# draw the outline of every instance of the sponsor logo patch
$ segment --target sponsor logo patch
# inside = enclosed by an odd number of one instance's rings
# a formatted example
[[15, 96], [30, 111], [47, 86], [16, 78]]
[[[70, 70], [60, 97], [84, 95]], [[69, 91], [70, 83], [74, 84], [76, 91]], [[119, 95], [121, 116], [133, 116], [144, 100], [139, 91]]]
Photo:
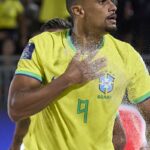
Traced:
[[35, 45], [32, 43], [28, 43], [26, 47], [25, 47], [21, 56], [21, 59], [31, 59], [32, 58], [32, 54], [35, 48]]

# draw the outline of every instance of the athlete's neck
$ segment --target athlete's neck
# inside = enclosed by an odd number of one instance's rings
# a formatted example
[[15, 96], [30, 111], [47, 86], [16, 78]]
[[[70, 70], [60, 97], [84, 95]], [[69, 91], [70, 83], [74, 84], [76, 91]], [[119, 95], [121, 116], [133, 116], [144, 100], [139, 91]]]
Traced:
[[103, 43], [103, 35], [100, 35], [96, 33], [90, 32], [84, 32], [83, 30], [81, 31], [77, 30], [74, 28], [73, 28], [70, 33], [71, 38], [72, 42], [77, 50], [79, 50], [83, 52], [86, 51], [93, 51], [99, 49]]

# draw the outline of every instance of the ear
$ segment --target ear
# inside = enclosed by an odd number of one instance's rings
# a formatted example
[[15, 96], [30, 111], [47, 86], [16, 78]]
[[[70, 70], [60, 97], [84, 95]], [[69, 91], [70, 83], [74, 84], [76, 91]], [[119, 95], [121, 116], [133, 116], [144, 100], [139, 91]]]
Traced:
[[74, 17], [75, 16], [84, 17], [84, 11], [81, 5], [74, 5], [71, 7], [71, 11]]

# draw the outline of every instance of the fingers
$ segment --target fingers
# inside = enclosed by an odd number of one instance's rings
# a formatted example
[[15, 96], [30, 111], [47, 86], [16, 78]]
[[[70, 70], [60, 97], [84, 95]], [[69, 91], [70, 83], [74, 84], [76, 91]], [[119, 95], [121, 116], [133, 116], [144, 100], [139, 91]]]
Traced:
[[104, 57], [94, 60], [91, 64], [90, 62], [91, 66], [97, 66], [95, 67], [106, 65], [107, 63], [107, 59]]
[[87, 54], [88, 56], [83, 60], [88, 62], [92, 61], [92, 60], [96, 55], [98, 52], [98, 50], [94, 50], [96, 51], [88, 52]]
[[85, 75], [85, 79], [86, 81], [90, 81], [95, 79], [99, 79], [98, 78], [105, 75], [105, 73], [103, 72], [97, 72], [93, 74], [89, 74]]
[[86, 68], [86, 64], [85, 66], [84, 69], [85, 67], [84, 74], [86, 81], [88, 81], [96, 79], [105, 74], [104, 73], [104, 72], [101, 71], [102, 68], [106, 67], [107, 63], [107, 62], [106, 58], [102, 57], [104, 58], [100, 58], [96, 60], [91, 63], [90, 62]]
[[80, 77], [82, 77], [81, 82], [93, 80], [98, 78], [103, 75], [104, 75], [104, 74], [101, 69], [105, 67], [107, 64], [107, 59], [104, 57], [99, 58], [95, 60], [92, 59], [96, 56], [97, 52], [98, 51], [96, 51], [89, 53], [89, 54], [85, 59], [81, 60], [82, 57], [83, 59], [83, 54], [82, 56], [81, 51], [78, 51], [73, 58], [73, 60], [71, 64], [73, 66], [79, 71], [77, 72], [81, 74]]
[[99, 78], [102, 76], [106, 75], [105, 74], [104, 72], [97, 72], [97, 73], [93, 75], [92, 80]]
[[96, 72], [101, 71], [99, 70], [105, 67], [106, 67], [107, 63], [107, 62], [106, 58], [101, 58], [99, 59], [98, 59], [94, 61], [91, 63], [90, 64], [90, 68], [93, 73]]

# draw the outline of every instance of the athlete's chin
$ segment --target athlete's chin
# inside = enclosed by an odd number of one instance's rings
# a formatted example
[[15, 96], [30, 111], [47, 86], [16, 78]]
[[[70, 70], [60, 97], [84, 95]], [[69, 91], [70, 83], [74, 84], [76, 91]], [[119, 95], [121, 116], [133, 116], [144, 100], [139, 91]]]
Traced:
[[105, 31], [109, 33], [110, 32], [115, 32], [117, 30], [117, 26], [115, 25], [111, 25], [113, 26], [107, 26], [105, 29]]

